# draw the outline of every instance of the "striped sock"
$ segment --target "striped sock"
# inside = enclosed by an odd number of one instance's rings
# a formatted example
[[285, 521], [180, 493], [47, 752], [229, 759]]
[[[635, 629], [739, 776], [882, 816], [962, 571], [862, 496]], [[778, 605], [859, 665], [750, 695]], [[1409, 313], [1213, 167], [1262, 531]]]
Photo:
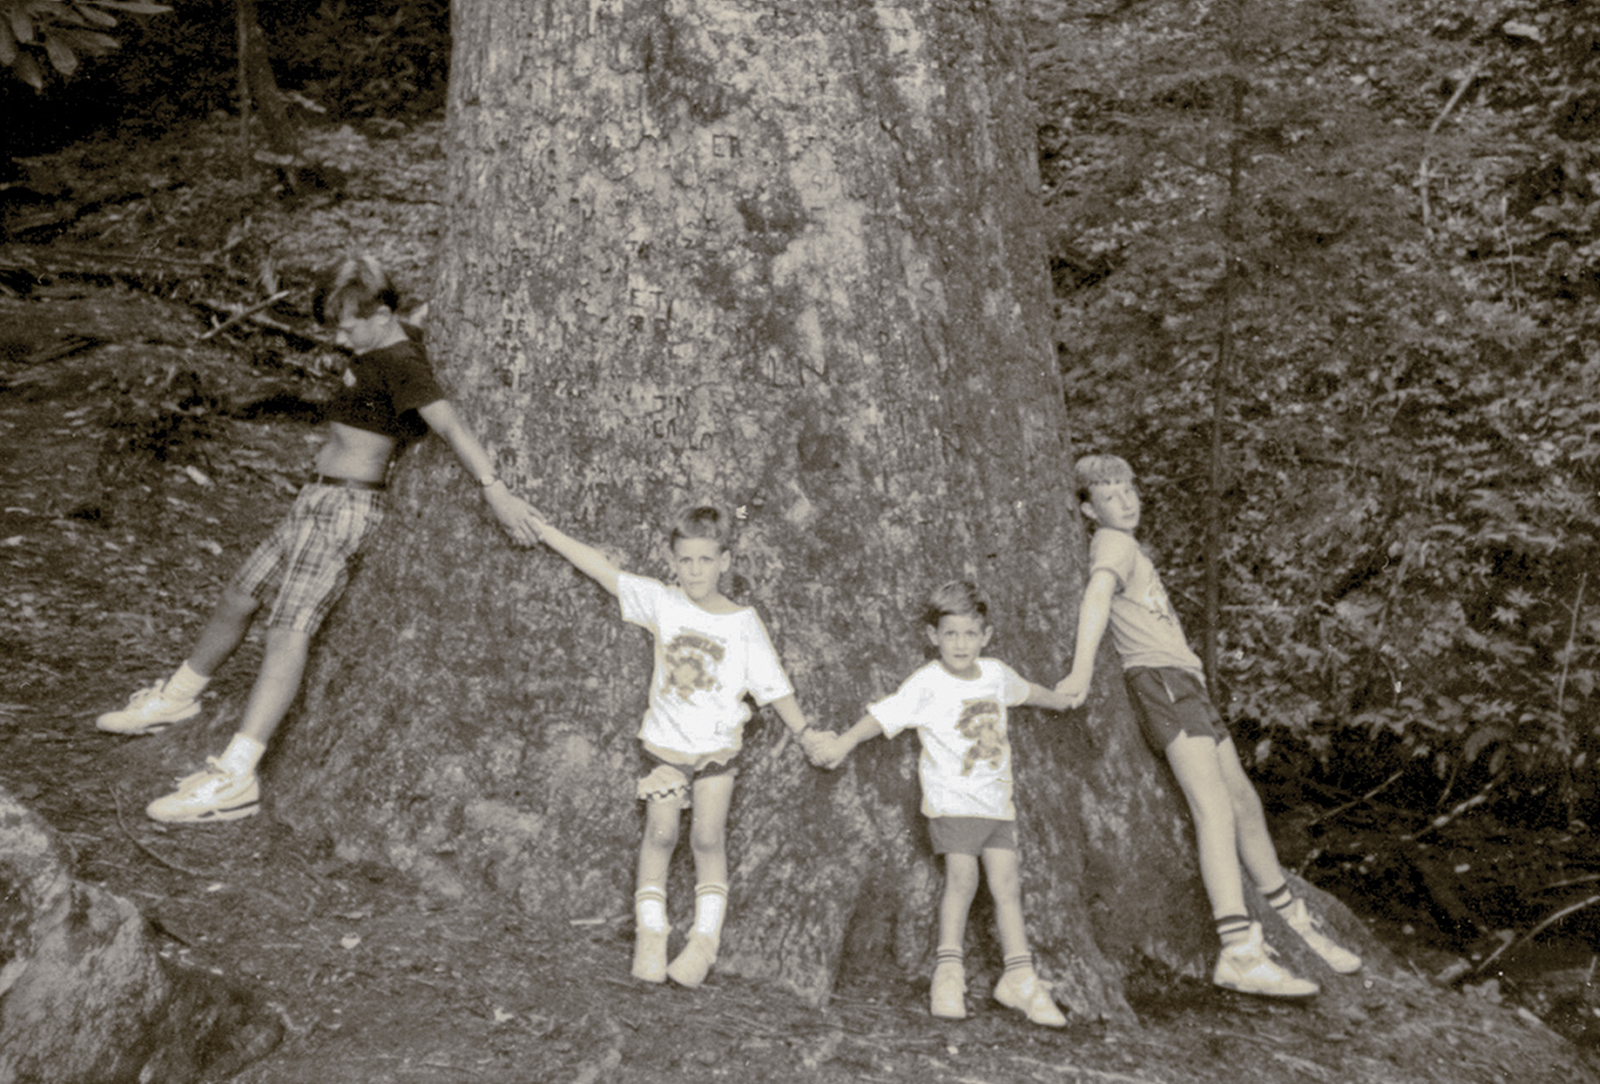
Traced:
[[1295, 898], [1292, 890], [1286, 880], [1279, 888], [1269, 893], [1265, 893], [1266, 900], [1279, 914], [1284, 914], [1293, 905]]
[[1251, 921], [1247, 915], [1224, 915], [1215, 920], [1217, 933], [1223, 946], [1228, 947], [1244, 943], [1249, 937]]
[[964, 952], [962, 948], [956, 947], [941, 946], [936, 950], [935, 961], [935, 969], [942, 966], [949, 964], [964, 968]]
[[657, 932], [666, 932], [668, 927], [666, 912], [666, 896], [664, 887], [649, 885], [639, 889], [635, 894], [636, 924], [639, 929]]
[[1015, 972], [1032, 970], [1032, 958], [1031, 953], [1021, 953], [1016, 955], [1006, 956], [1003, 960], [1003, 975], [1009, 975]]

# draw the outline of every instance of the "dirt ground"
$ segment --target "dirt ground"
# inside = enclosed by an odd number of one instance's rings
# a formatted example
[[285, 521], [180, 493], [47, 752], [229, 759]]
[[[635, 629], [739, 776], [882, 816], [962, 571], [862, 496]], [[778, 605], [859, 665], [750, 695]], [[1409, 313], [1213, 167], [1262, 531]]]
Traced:
[[[386, 868], [349, 863], [265, 817], [227, 825], [168, 829], [143, 817], [143, 805], [190, 765], [162, 762], [169, 744], [101, 735], [91, 720], [179, 661], [227, 576], [290, 500], [317, 438], [311, 402], [325, 392], [305, 343], [252, 331], [200, 340], [208, 321], [185, 274], [150, 260], [144, 273], [87, 273], [69, 249], [94, 242], [128, 253], [122, 218], [178, 213], [144, 206], [159, 197], [180, 204], [181, 188], [150, 189], [150, 194], [80, 218], [49, 247], [7, 246], [0, 262], [27, 269], [0, 286], [0, 784], [44, 816], [72, 849], [78, 874], [138, 903], [179, 964], [215, 969], [256, 989], [286, 1023], [282, 1045], [234, 1078], [248, 1084], [738, 1080], [986, 1082], [1427, 1082], [1600, 1080], [1591, 1051], [1595, 935], [1577, 914], [1546, 958], [1444, 990], [1376, 975], [1346, 1008], [1261, 1002], [1154, 975], [1137, 984], [1137, 1024], [1072, 1019], [1060, 1032], [1032, 1026], [990, 1002], [954, 1024], [926, 1014], [926, 985], [855, 975], [825, 1007], [808, 1007], [783, 993], [716, 974], [702, 991], [641, 985], [629, 979], [629, 927], [613, 915], [555, 930], [510, 909], [439, 904]], [[1283, 851], [1367, 918], [1419, 976], [1479, 956], [1599, 879], [1588, 836], [1507, 831], [1465, 818], [1431, 838], [1426, 863], [1386, 842], [1380, 816], [1310, 831], [1304, 811], [1293, 811]], [[310, 202], [300, 252], [217, 239], [185, 256], [232, 269], [340, 249], [384, 215], [354, 198]], [[253, 640], [207, 693], [211, 710], [236, 710], [259, 650]], [[344, 166], [395, 155], [340, 136]], [[1451, 871], [1454, 905], [1436, 903], [1441, 871]], [[394, 257], [419, 271], [427, 258], [420, 248]], [[1534, 1009], [1577, 1043], [1556, 1044]], [[359, 180], [374, 192], [425, 183]], [[409, 163], [426, 174], [433, 152], [425, 147]]]

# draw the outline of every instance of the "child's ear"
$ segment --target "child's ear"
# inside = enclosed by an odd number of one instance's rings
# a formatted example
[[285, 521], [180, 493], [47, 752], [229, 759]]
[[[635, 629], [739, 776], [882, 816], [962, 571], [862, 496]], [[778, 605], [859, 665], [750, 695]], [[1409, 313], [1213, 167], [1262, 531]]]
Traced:
[[1098, 524], [1098, 516], [1094, 509], [1092, 502], [1085, 501], [1080, 504], [1080, 509], [1083, 515]]
[[939, 639], [937, 627], [925, 625], [924, 627], [929, 643], [936, 648], [939, 646]]

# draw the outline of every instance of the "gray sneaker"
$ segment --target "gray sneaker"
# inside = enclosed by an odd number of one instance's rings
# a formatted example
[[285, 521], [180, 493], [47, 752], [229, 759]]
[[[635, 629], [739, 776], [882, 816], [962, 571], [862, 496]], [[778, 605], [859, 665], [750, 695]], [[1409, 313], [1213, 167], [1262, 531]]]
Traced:
[[142, 736], [156, 733], [175, 723], [191, 718], [200, 712], [201, 706], [197, 699], [180, 700], [166, 696], [163, 683], [135, 692], [124, 709], [100, 715], [96, 722], [97, 728], [103, 731], [130, 736]]

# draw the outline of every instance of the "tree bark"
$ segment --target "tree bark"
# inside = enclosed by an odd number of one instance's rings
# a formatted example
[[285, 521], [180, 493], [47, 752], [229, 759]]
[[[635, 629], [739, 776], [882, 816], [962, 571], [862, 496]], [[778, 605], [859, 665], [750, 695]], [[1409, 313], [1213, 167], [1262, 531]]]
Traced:
[[[805, 710], [827, 729], [844, 728], [923, 660], [918, 604], [937, 582], [972, 576], [990, 592], [997, 634], [989, 650], [1038, 682], [1056, 682], [1072, 645], [1084, 553], [1061, 388], [1048, 341], [1047, 268], [1036, 220], [1037, 167], [1020, 40], [1005, 4], [888, 0], [865, 4], [660, 0], [578, 3], [462, 0], [455, 8], [447, 204], [453, 209], [433, 296], [432, 356], [511, 483], [573, 535], [614, 550], [626, 569], [663, 577], [662, 528], [675, 508], [707, 498], [743, 510], [734, 593], [762, 611]], [[549, 920], [629, 915], [642, 813], [633, 795], [650, 652], [645, 634], [621, 622], [613, 600], [551, 553], [510, 550], [447, 450], [430, 441], [398, 471], [395, 515], [322, 637], [302, 709], [268, 766], [268, 804], [275, 816], [331, 836], [345, 854], [385, 857], [444, 893], [501, 892]], [[718, 970], [776, 981], [816, 1000], [855, 967], [921, 973], [929, 960], [940, 877], [918, 811], [915, 739], [868, 742], [839, 775], [812, 770], [778, 725], [752, 721], [728, 829], [733, 888]], [[1019, 712], [1012, 725], [1026, 916], [1041, 968], [1075, 1012], [1121, 1015], [1125, 972], [1140, 955], [1200, 976], [1216, 946], [1172, 780], [1139, 740], [1108, 656], [1104, 689], [1086, 713]], [[693, 881], [683, 845], [670, 889], [675, 926], [685, 929]], [[998, 956], [982, 903], [969, 926], [969, 964]]]

